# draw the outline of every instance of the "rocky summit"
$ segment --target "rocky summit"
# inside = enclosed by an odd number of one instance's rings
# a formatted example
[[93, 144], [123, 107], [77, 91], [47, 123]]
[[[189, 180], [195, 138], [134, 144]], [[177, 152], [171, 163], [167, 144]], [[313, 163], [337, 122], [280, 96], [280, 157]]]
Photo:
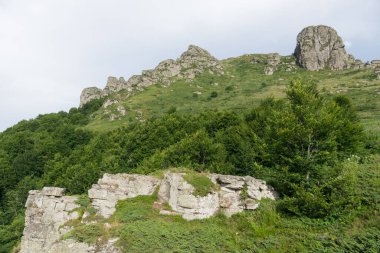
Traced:
[[96, 87], [86, 88], [82, 91], [80, 98], [80, 107], [92, 100], [100, 98], [122, 90], [126, 90], [130, 93], [136, 90], [141, 90], [146, 87], [159, 83], [165, 86], [169, 86], [174, 78], [177, 79], [183, 79], [187, 81], [190, 81], [199, 75], [207, 71], [212, 74], [224, 74], [223, 69], [218, 60], [207, 51], [195, 45], [190, 45], [187, 50], [176, 60], [169, 59], [160, 62], [156, 68], [149, 70], [143, 70], [141, 75], [134, 75], [126, 81], [123, 77], [118, 78], [114, 77], [109, 77], [105, 88], [102, 90]]
[[297, 59], [298, 64], [302, 67], [312, 71], [325, 69], [340, 70], [348, 68], [354, 61], [353, 57], [347, 54], [342, 38], [337, 33], [333, 28], [327, 26], [320, 25], [316, 26], [310, 26], [303, 29], [297, 36], [297, 45], [294, 54]]
[[[158, 194], [157, 200], [152, 207], [158, 209], [161, 215], [178, 215], [187, 220], [201, 219], [208, 218], [219, 213], [223, 213], [228, 216], [247, 210], [253, 210], [259, 207], [259, 200], [266, 198], [273, 199], [278, 198], [277, 194], [271, 186], [267, 185], [265, 181], [248, 176], [243, 177], [217, 174], [201, 174], [211, 181], [214, 186], [205, 196], [195, 195], [196, 189], [192, 184], [186, 181], [186, 173], [178, 173], [167, 171], [162, 179], [153, 176], [132, 174], [105, 174], [88, 192], [92, 207], [96, 214], [97, 220], [110, 218], [116, 210], [118, 201], [139, 196]], [[29, 196], [26, 205], [26, 212], [25, 227], [21, 243], [21, 253], [61, 253], [68, 252], [85, 253], [90, 252], [117, 253], [122, 251], [113, 245], [119, 238], [111, 238], [106, 242], [99, 245], [92, 245], [70, 239], [62, 240], [65, 235], [74, 228], [69, 224], [82, 223], [88, 223], [91, 214], [87, 211], [81, 211], [77, 196], [64, 196], [64, 188], [46, 187], [39, 191], [33, 190], [29, 192]], [[91, 224], [97, 223], [93, 218]], [[170, 206], [169, 210], [164, 206]]]

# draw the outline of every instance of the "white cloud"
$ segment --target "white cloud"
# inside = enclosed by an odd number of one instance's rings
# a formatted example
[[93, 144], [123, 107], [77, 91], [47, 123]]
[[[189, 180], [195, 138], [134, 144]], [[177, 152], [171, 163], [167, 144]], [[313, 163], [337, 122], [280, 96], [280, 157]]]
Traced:
[[294, 50], [296, 34], [306, 25], [325, 24], [336, 28], [345, 41], [350, 41], [353, 45], [348, 50], [357, 57], [366, 60], [380, 57], [380, 48], [373, 46], [380, 40], [379, 23], [380, 2], [376, 0], [333, 0], [310, 1], [298, 0], [268, 0], [264, 1], [248, 0], [138, 0], [65, 0], [0, 0], [0, 131], [22, 119], [34, 117], [40, 113], [54, 112], [60, 110], [65, 110], [78, 105], [80, 92], [84, 87], [96, 85], [102, 87], [108, 75], [127, 76], [138, 73], [143, 69], [154, 67], [160, 60], [177, 57], [190, 44], [199, 44], [219, 58], [235, 56], [246, 53], [275, 52], [290, 54]]

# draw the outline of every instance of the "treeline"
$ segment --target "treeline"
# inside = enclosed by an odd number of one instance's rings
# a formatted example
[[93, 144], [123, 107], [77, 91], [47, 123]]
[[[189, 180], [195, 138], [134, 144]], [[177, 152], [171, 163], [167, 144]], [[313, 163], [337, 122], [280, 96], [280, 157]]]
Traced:
[[9, 249], [20, 236], [22, 229], [23, 206], [26, 199], [28, 190], [50, 185], [65, 187], [70, 194], [80, 194], [86, 192], [105, 172], [114, 173], [148, 173], [172, 167], [187, 167], [195, 170], [240, 175], [249, 175], [267, 180], [282, 195], [282, 200], [278, 202], [278, 209], [287, 214], [320, 218], [339, 214], [357, 206], [360, 200], [355, 192], [354, 167], [345, 162], [348, 158], [360, 160], [364, 151], [365, 141], [363, 130], [349, 100], [341, 95], [331, 100], [320, 96], [314, 84], [295, 81], [288, 87], [287, 98], [282, 100], [266, 99], [257, 108], [253, 108], [243, 115], [228, 111], [219, 112], [210, 111], [197, 115], [177, 115], [173, 109], [161, 118], [154, 118], [106, 133], [93, 133], [83, 128], [88, 122], [90, 115], [102, 105], [102, 101], [98, 100], [89, 103], [81, 109], [72, 109], [67, 113], [62, 112], [40, 116], [30, 121], [24, 121], [0, 134], [0, 244]]

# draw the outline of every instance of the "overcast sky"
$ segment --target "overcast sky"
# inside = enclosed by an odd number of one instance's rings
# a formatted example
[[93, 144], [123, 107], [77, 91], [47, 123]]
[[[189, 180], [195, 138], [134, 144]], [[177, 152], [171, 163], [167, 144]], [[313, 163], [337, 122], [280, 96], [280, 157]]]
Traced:
[[40, 114], [65, 110], [78, 106], [80, 93], [83, 88], [90, 86], [104, 87], [107, 76], [123, 76], [127, 78], [133, 74], [138, 74], [144, 69], [154, 68], [160, 61], [170, 58], [177, 58], [191, 44], [196, 44], [206, 49], [219, 59], [250, 53], [266, 53], [277, 52], [286, 56], [293, 52], [297, 34], [304, 26], [322, 24], [334, 27], [345, 41], [348, 52], [365, 61], [380, 58], [380, 0], [372, 0], [207, 0], [0, 0], [0, 132], [23, 119], [30, 119]]

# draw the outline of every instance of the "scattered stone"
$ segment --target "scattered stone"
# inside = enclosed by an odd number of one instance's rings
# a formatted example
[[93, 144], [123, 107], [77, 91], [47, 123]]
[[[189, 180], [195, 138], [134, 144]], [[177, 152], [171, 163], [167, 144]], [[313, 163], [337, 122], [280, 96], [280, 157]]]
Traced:
[[362, 69], [366, 66], [365, 65], [362, 61], [357, 59], [357, 60], [354, 61], [351, 65], [352, 69], [356, 70], [361, 69]]
[[264, 74], [267, 75], [273, 75], [274, 71], [275, 71], [275, 67], [271, 66], [266, 66], [264, 69]]
[[345, 46], [341, 38], [333, 28], [326, 26], [320, 25], [318, 26], [310, 26], [303, 29], [297, 36], [297, 45], [294, 54], [297, 59], [298, 64], [302, 67], [313, 71], [327, 68], [333, 70], [341, 70], [349, 67], [350, 63], [349, 57], [345, 50]]
[[264, 69], [264, 74], [267, 75], [273, 75], [273, 74], [277, 68], [277, 67], [281, 60], [281, 56], [277, 53], [272, 53], [274, 54], [268, 54], [267, 59], [267, 65]]
[[380, 67], [380, 60], [372, 60], [371, 62], [371, 66], [375, 67], [373, 68]]

